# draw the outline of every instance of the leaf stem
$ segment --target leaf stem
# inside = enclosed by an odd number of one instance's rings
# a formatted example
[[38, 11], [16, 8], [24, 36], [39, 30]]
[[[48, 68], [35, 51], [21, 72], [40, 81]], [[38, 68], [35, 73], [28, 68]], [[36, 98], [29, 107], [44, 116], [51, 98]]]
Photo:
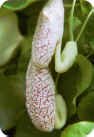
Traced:
[[74, 40], [73, 31], [73, 18], [74, 10], [76, 2], [76, 0], [73, 0], [72, 8], [71, 11], [69, 19], [69, 28], [70, 36], [70, 40], [73, 41]]
[[[72, 4], [64, 4], [64, 7], [67, 8], [71, 8], [72, 6]], [[77, 7], [81, 5], [80, 4], [76, 4]]]
[[91, 16], [94, 11], [94, 9], [91, 9], [83, 24], [83, 25], [79, 33], [78, 34], [77, 38], [76, 39], [77, 43], [79, 41], [81, 36], [84, 31], [87, 24]]

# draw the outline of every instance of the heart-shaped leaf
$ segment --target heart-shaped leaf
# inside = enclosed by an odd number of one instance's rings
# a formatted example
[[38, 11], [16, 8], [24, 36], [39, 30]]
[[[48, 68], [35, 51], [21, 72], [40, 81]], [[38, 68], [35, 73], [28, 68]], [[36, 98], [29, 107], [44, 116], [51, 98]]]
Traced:
[[61, 76], [59, 82], [59, 88], [58, 92], [59, 90], [61, 94], [62, 94], [65, 99], [65, 101], [67, 105], [68, 109], [67, 108], [68, 112], [68, 117], [70, 118], [75, 112], [75, 108], [73, 102], [73, 100], [75, 96], [77, 93], [76, 85], [78, 78], [80, 74], [80, 72], [78, 66], [75, 64], [72, 68]]
[[78, 97], [89, 87], [92, 81], [93, 77], [93, 66], [89, 60], [84, 56], [80, 55], [78, 55], [77, 59], [77, 63], [79, 67], [80, 73], [80, 78], [79, 76], [77, 82], [76, 86], [77, 90], [77, 94], [75, 96], [73, 102], [74, 100], [74, 104], [77, 98]]
[[10, 60], [18, 46], [19, 46], [20, 41], [22, 40], [22, 36], [20, 34], [18, 27], [18, 21], [16, 15], [14, 13], [4, 9], [0, 9], [0, 58], [1, 58], [0, 62], [0, 66], [3, 66], [4, 65]]
[[24, 75], [27, 69], [27, 65], [28, 65], [31, 54], [31, 42], [32, 44], [31, 39], [30, 37], [25, 37], [23, 41], [22, 41], [20, 45], [21, 47], [21, 51], [18, 63], [18, 70], [17, 68], [18, 73], [24, 73]]
[[34, 2], [38, 1], [40, 0], [8, 0], [3, 6], [6, 8], [13, 10], [18, 10], [22, 9], [26, 7], [30, 4]]
[[94, 121], [94, 91], [93, 91], [89, 93], [84, 97], [82, 98], [78, 106], [78, 115], [80, 120], [85, 120]]
[[60, 88], [59, 90], [64, 97], [68, 106], [68, 112], [69, 110], [68, 114], [70, 118], [73, 114], [77, 113], [76, 112], [76, 106], [77, 98], [88, 88], [91, 83], [93, 76], [92, 78], [93, 74], [93, 67], [89, 60], [85, 57], [81, 55], [78, 55], [77, 62], [69, 71], [62, 75], [62, 78], [60, 78], [59, 88]]
[[94, 123], [92, 122], [80, 122], [69, 126], [62, 132], [61, 137], [91, 137], [91, 136], [88, 135], [92, 134], [92, 136], [93, 137], [94, 135]]
[[21, 76], [9, 76], [7, 77], [3, 75], [0, 75], [0, 127], [3, 129], [8, 129], [16, 125], [16, 120], [18, 120], [18, 118], [21, 112], [24, 108], [24, 82]]

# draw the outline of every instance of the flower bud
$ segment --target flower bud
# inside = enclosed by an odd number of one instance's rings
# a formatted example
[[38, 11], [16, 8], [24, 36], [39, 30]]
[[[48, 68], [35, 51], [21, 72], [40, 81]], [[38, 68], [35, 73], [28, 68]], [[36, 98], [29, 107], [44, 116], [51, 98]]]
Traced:
[[65, 72], [71, 67], [72, 67], [72, 66], [75, 61], [78, 54], [77, 43], [74, 41], [68, 41], [70, 42], [66, 42], [68, 43], [66, 44], [62, 53], [61, 55], [61, 43], [58, 43], [56, 48], [55, 59], [55, 68], [56, 72], [60, 73], [64, 73]]

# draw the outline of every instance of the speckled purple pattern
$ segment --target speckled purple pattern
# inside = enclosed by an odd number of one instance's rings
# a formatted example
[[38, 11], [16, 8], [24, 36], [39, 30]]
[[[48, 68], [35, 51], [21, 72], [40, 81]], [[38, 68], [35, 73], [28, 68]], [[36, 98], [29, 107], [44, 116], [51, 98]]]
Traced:
[[[34, 63], [40, 67], [47, 67], [49, 64], [51, 60], [55, 50], [57, 43], [57, 42], [62, 40], [63, 29], [64, 19], [64, 11], [62, 3], [62, 0], [50, 0], [48, 5], [41, 11], [36, 29], [33, 40], [32, 45], [32, 59]], [[48, 6], [49, 4], [49, 8]]]
[[38, 22], [34, 36], [32, 44], [32, 53], [31, 58], [27, 72], [26, 79], [26, 104], [27, 110], [29, 115], [32, 120], [33, 124], [39, 129], [43, 131], [47, 131], [49, 132], [53, 130], [55, 125], [55, 100], [55, 85], [53, 81], [52, 77], [49, 71], [48, 67], [53, 55], [58, 41], [61, 42], [62, 40], [63, 30], [64, 18], [64, 14], [63, 1], [61, 0], [49, 0], [48, 2], [41, 12], [39, 18]]
[[53, 80], [48, 70], [49, 69], [40, 69], [32, 65], [33, 66], [29, 66], [28, 71], [29, 73], [27, 74], [26, 93], [26, 104], [28, 112], [32, 121], [37, 128], [41, 130], [41, 129], [45, 131], [49, 131], [53, 130], [54, 126], [55, 114], [55, 89]]

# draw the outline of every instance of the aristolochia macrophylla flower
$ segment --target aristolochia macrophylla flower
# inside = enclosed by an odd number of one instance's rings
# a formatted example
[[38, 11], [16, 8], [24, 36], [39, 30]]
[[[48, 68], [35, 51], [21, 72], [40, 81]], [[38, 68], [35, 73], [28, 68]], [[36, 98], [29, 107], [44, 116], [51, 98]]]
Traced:
[[4, 3], [8, 0], [0, 0], [0, 8]]
[[84, 0], [91, 4], [92, 7], [94, 7], [94, 0]]
[[26, 83], [26, 104], [27, 110], [31, 119], [32, 119], [33, 124], [39, 129], [43, 131], [47, 131], [49, 132], [53, 130], [54, 129], [55, 119], [55, 88], [53, 80], [50, 73], [48, 69], [41, 69], [35, 66], [30, 62], [30, 64], [27, 72]]
[[57, 43], [62, 41], [63, 30], [64, 26], [64, 13], [63, 0], [49, 0], [48, 2], [41, 12], [39, 18], [34, 36], [32, 44], [32, 62], [31, 60], [27, 71], [26, 80], [26, 104], [27, 110], [31, 119], [32, 119], [33, 124], [39, 129], [43, 131], [47, 131], [49, 132], [53, 130], [55, 126], [55, 114], [56, 110], [55, 99], [55, 85], [53, 81], [52, 77], [48, 69], [48, 66], [51, 60], [55, 50]]
[[51, 60], [55, 50], [57, 42], [62, 40], [63, 31], [64, 25], [64, 13], [63, 0], [49, 0], [48, 2], [41, 12], [39, 18], [36, 29], [33, 40], [32, 45], [32, 59], [35, 64], [40, 67], [47, 67], [49, 64]]

